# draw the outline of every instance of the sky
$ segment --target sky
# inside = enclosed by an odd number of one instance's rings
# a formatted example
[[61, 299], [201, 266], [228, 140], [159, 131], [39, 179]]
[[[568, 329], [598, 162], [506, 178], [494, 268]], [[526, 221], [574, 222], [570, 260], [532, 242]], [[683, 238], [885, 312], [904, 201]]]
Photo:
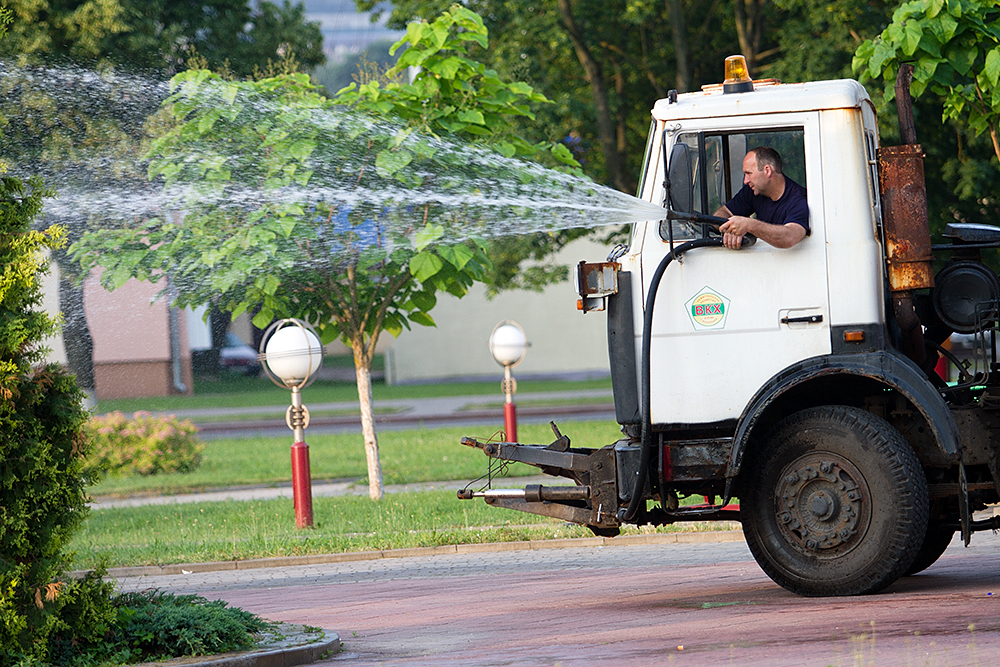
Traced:
[[381, 40], [394, 40], [401, 36], [401, 32], [388, 30], [384, 26], [371, 23], [368, 15], [359, 13], [353, 0], [304, 0], [308, 20], [319, 21], [324, 37], [324, 51], [332, 61], [351, 53], [360, 51], [371, 42]]

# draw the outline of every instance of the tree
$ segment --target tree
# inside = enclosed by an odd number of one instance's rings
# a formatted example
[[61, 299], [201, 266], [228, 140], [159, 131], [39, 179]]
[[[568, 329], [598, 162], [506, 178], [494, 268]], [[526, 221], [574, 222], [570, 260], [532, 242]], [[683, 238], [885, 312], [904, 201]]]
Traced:
[[[71, 377], [58, 365], [39, 366], [46, 353], [41, 341], [56, 330], [57, 320], [38, 310], [42, 299], [39, 277], [48, 267], [43, 253], [65, 243], [65, 231], [57, 226], [44, 231], [31, 231], [31, 224], [42, 208], [42, 198], [51, 194], [37, 177], [26, 182], [3, 174], [7, 167], [0, 163], [0, 462], [0, 604], [0, 666], [45, 661], [50, 641], [59, 630], [88, 641], [105, 630], [108, 587], [97, 576], [74, 581], [63, 576], [71, 560], [66, 545], [87, 514], [83, 466], [88, 447], [80, 431], [87, 416], [81, 405], [82, 394]], [[0, 39], [5, 35], [11, 12], [0, 6]]]
[[[504, 75], [524, 80], [555, 103], [540, 112], [534, 128], [519, 124], [519, 130], [530, 138], [540, 127], [564, 137], [575, 131], [582, 138], [581, 162], [590, 177], [626, 192], [634, 192], [648, 126], [650, 104], [673, 87], [683, 87], [679, 78], [680, 60], [684, 60], [688, 87], [719, 79], [724, 57], [730, 54], [735, 36], [731, 6], [709, 0], [679, 1], [688, 16], [699, 16], [699, 24], [684, 27], [688, 42], [698, 45], [693, 54], [675, 52], [676, 39], [669, 39], [676, 24], [670, 21], [669, 2], [639, 2], [623, 0], [543, 0], [526, 4], [517, 0], [476, 0], [466, 5], [481, 14], [490, 32], [490, 48], [482, 57], [485, 63]], [[388, 26], [399, 28], [415, 17], [425, 17], [447, 4], [445, 0], [393, 0]], [[372, 0], [355, 0], [359, 9], [370, 11], [380, 4]]]
[[279, 61], [286, 52], [293, 52], [305, 68], [323, 64], [322, 37], [318, 23], [305, 21], [305, 8], [302, 2], [292, 5], [290, 1], [252, 3], [248, 0], [203, 0], [196, 2], [176, 2], [165, 0], [6, 0], [15, 20], [8, 39], [0, 48], [0, 53], [25, 57], [38, 56], [50, 62], [62, 60], [91, 65], [111, 64], [129, 70], [173, 72], [183, 68], [185, 59], [195, 52], [206, 59], [211, 68], [228, 67], [236, 76], [245, 76], [267, 67], [269, 61]]
[[[176, 306], [194, 305], [213, 301], [236, 314], [260, 306], [254, 322], [262, 327], [276, 317], [299, 317], [315, 324], [324, 342], [340, 337], [354, 352], [372, 499], [382, 498], [381, 475], [371, 401], [370, 367], [377, 340], [384, 330], [396, 335], [412, 323], [429, 326], [439, 290], [462, 297], [474, 281], [483, 280], [490, 262], [478, 237], [490, 233], [481, 200], [500, 196], [510, 184], [539, 182], [544, 187], [545, 173], [513, 158], [547, 151], [552, 161], [575, 164], [564, 145], [533, 145], [509, 131], [508, 117], [531, 116], [527, 104], [544, 99], [523, 83], [507, 83], [467, 55], [467, 43], [485, 44], [487, 31], [479, 16], [457, 5], [431, 23], [413, 23], [395, 48], [407, 46], [391, 76], [415, 65], [423, 68], [412, 83], [373, 81], [346, 89], [334, 101], [323, 98], [303, 74], [288, 74], [257, 81], [228, 81], [208, 71], [188, 71], [173, 78], [174, 93], [166, 102], [178, 124], [153, 144], [150, 177], [162, 177], [167, 188], [184, 186], [183, 217], [146, 220], [114, 230], [100, 230], [87, 234], [72, 250], [85, 269], [103, 265], [102, 284], [112, 290], [131, 278], [156, 281], [169, 276], [179, 293]], [[497, 153], [441, 140], [442, 135], [472, 138], [495, 145]]]
[[887, 99], [892, 99], [896, 72], [901, 62], [913, 62], [915, 66], [911, 91], [916, 98], [929, 91], [943, 98], [943, 120], [963, 121], [978, 135], [986, 133], [990, 136], [996, 157], [1000, 161], [1000, 137], [998, 130], [1000, 115], [1000, 6], [993, 0], [916, 0], [904, 4], [894, 12], [891, 24], [876, 38], [865, 42], [858, 48], [854, 63], [855, 70], [861, 73], [863, 80], [885, 77]]
[[[15, 21], [8, 36], [0, 45], [0, 56], [15, 57], [25, 65], [8, 69], [0, 80], [0, 122], [6, 125], [7, 140], [0, 146], [0, 159], [6, 159], [17, 176], [40, 175], [68, 196], [74, 193], [119, 190], [139, 193], [148, 190], [143, 159], [150, 117], [153, 125], [160, 121], [155, 115], [165, 94], [160, 91], [159, 77], [194, 62], [227, 69], [235, 76], [267, 70], [274, 61], [288, 61], [293, 54], [300, 67], [311, 67], [324, 62], [318, 23], [305, 21], [303, 4], [260, 2], [255, 10], [247, 0], [211, 0], [193, 3], [162, 0], [6, 0]], [[60, 271], [60, 307], [64, 315], [64, 341], [68, 362], [82, 388], [92, 393], [95, 389], [92, 360], [93, 350], [77, 265], [67, 259], [64, 247], [53, 252]], [[70, 243], [77, 240], [89, 221], [109, 214], [91, 211], [89, 216], [67, 207], [50, 207], [44, 212], [45, 224], [59, 223], [67, 229]], [[68, 65], [67, 61], [95, 67], [102, 75]]]

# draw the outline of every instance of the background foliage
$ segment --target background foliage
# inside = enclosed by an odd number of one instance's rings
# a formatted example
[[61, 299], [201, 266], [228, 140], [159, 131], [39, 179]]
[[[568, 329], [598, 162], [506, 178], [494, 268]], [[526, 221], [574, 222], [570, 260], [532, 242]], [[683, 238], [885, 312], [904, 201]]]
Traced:
[[[1000, 137], [998, 133], [1000, 109], [1000, 8], [994, 0], [918, 0], [901, 5], [894, 13], [890, 24], [877, 36], [858, 47], [853, 66], [869, 89], [881, 77], [885, 88], [872, 91], [884, 107], [893, 100], [895, 78], [900, 62], [913, 62], [915, 67], [911, 92], [919, 99], [915, 109], [918, 140], [927, 152], [926, 168], [932, 231], [940, 233], [948, 221], [994, 222], [1000, 214], [1000, 199], [995, 194], [1000, 186]], [[882, 122], [895, 119], [894, 109], [890, 107], [883, 113]], [[889, 132], [890, 137], [898, 138], [893, 126]]]
[[[518, 130], [529, 139], [540, 140], [539, 131], [567, 138], [574, 132], [581, 137], [574, 150], [585, 171], [596, 180], [631, 192], [640, 170], [651, 105], [671, 88], [683, 91], [722, 81], [724, 57], [739, 52], [749, 56], [753, 78], [775, 77], [790, 82], [852, 77], [852, 58], [864, 41], [876, 39], [890, 24], [898, 2], [879, 0], [555, 0], [540, 0], [527, 3], [511, 0], [473, 0], [465, 5], [482, 15], [490, 35], [489, 49], [470, 53], [503, 76], [513, 73], [555, 103], [538, 109], [536, 123], [524, 123]], [[915, 102], [918, 137], [928, 156], [925, 164], [932, 229], [939, 232], [949, 220], [989, 222], [1000, 216], [1000, 175], [989, 137], [971, 132], [965, 120], [941, 122], [942, 96], [931, 90]], [[388, 10], [389, 25], [400, 28], [414, 18], [432, 16], [449, 4], [449, 0], [393, 0]], [[883, 144], [898, 143], [895, 107], [878, 86], [868, 86], [877, 107]], [[948, 1], [947, 6], [994, 5], [984, 0]], [[359, 9], [385, 8], [374, 0], [356, 0]], [[608, 123], [599, 123], [602, 108], [607, 110]]]

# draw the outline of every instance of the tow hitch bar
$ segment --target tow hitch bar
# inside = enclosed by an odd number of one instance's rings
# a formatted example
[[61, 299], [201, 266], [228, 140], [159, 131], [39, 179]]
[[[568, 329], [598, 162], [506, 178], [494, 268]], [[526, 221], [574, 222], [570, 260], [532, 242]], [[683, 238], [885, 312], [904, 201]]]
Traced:
[[527, 486], [523, 489], [490, 489], [476, 492], [469, 489], [458, 490], [458, 498], [467, 500], [475, 498], [496, 499], [522, 499], [528, 502], [587, 500], [590, 496], [590, 486], [547, 486], [535, 484]]

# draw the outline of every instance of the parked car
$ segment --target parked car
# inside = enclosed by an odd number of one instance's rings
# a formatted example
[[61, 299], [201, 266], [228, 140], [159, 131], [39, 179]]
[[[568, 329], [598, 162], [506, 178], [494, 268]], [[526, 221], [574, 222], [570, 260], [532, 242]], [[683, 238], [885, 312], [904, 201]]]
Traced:
[[220, 366], [225, 370], [233, 372], [240, 372], [250, 377], [255, 377], [259, 375], [262, 369], [258, 356], [258, 352], [248, 345], [234, 333], [228, 331], [225, 343], [220, 352]]

